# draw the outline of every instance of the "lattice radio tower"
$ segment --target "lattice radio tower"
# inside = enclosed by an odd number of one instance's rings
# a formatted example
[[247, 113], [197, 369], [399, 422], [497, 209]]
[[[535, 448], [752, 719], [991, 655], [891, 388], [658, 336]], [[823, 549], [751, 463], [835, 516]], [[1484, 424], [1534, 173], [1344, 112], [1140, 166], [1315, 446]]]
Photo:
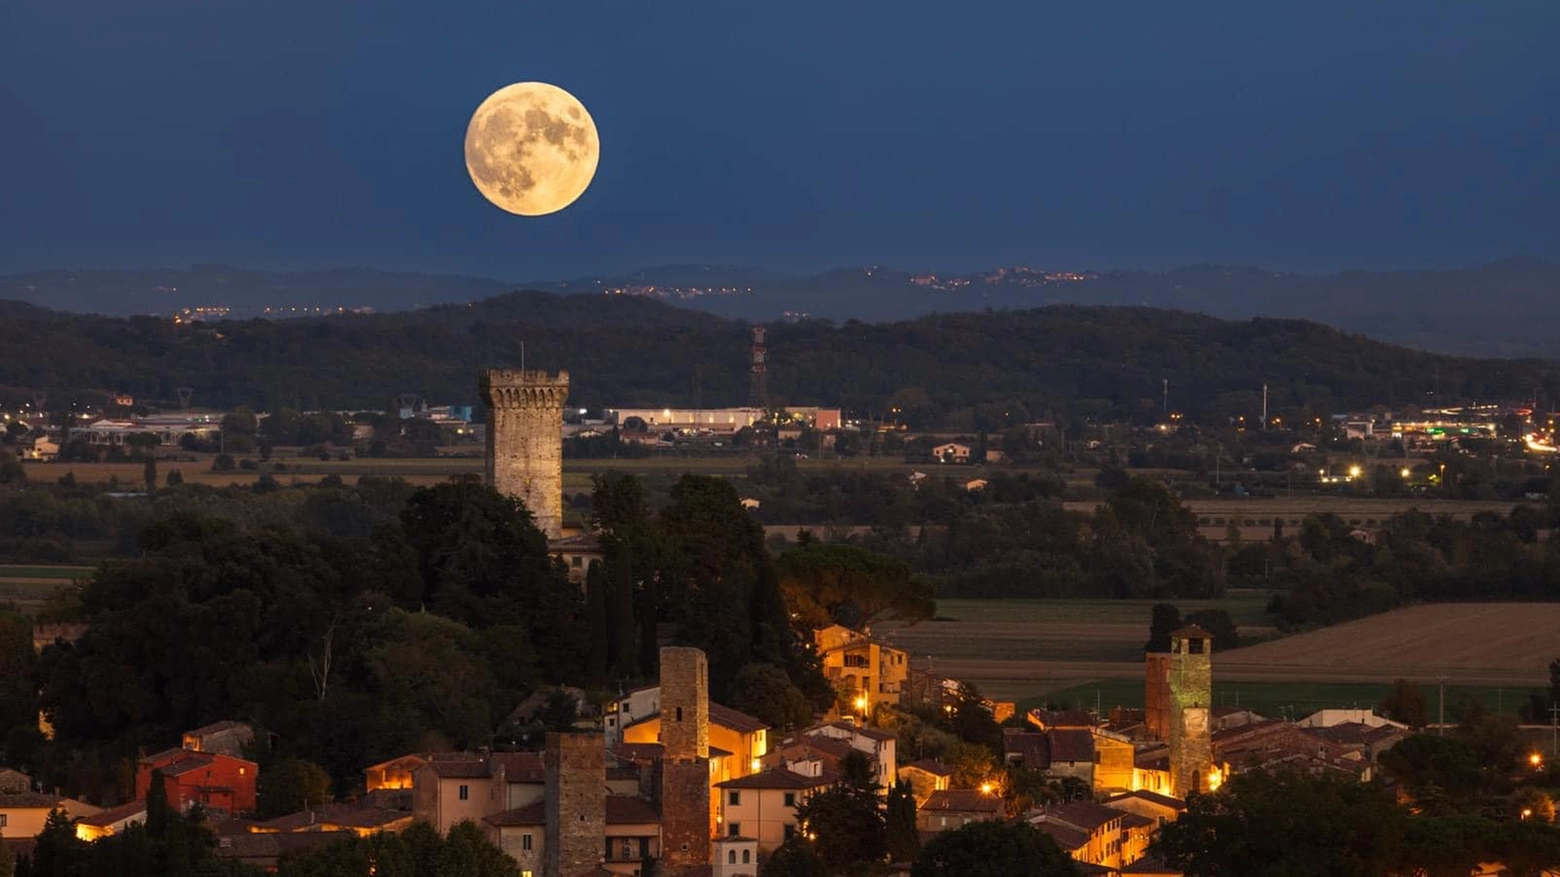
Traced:
[[767, 382], [767, 354], [765, 344], [765, 329], [761, 326], [755, 326], [752, 331], [751, 372], [749, 406], [769, 410], [769, 401]]

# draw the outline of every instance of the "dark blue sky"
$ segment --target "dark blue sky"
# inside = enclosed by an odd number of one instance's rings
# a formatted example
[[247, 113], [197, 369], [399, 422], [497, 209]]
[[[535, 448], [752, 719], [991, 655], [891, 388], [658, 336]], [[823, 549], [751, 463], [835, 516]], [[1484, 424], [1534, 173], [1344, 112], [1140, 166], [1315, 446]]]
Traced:
[[[1560, 258], [1560, 4], [1550, 0], [1316, 0], [923, 2], [649, 2], [645, 0], [372, 0], [8, 0], [0, 6], [0, 271], [69, 266], [173, 266], [218, 260], [259, 267], [370, 266], [483, 274], [512, 279], [566, 277], [671, 262], [725, 262], [794, 270], [874, 262], [900, 267], [959, 269], [1020, 262], [1057, 267], [1163, 267], [1213, 260], [1305, 269], [1466, 264], [1521, 253]], [[494, 88], [536, 78], [572, 90], [594, 114], [604, 146], [596, 181], [575, 206], [547, 218], [515, 218], [487, 204], [468, 182], [461, 144], [469, 113]]]

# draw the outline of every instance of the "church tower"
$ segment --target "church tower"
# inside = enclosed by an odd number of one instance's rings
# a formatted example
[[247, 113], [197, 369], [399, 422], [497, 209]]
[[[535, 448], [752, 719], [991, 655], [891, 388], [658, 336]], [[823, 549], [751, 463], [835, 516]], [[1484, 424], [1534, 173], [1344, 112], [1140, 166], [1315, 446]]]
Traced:
[[570, 388], [567, 370], [554, 375], [540, 370], [489, 369], [481, 372], [479, 386], [486, 405], [486, 481], [501, 493], [519, 499], [531, 513], [538, 528], [551, 540], [562, 536], [562, 409]]
[[1171, 795], [1183, 799], [1192, 792], [1209, 790], [1208, 783], [1212, 762], [1211, 737], [1211, 652], [1212, 634], [1194, 625], [1171, 632], [1171, 650], [1168, 661], [1169, 693], [1169, 735]]

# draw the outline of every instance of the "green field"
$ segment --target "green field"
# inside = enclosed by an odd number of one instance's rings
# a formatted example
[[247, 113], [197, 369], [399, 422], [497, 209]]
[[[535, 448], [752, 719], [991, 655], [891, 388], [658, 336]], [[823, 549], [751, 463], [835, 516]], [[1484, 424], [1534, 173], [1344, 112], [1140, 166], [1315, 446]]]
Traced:
[[[1213, 688], [1214, 706], [1244, 706], [1262, 715], [1273, 717], [1291, 716], [1298, 718], [1323, 708], [1372, 708], [1391, 690], [1392, 685], [1376, 683], [1336, 683], [1324, 684], [1271, 682], [1223, 683], [1215, 681]], [[1144, 684], [1142, 680], [1111, 679], [1077, 685], [1042, 696], [1029, 697], [1019, 702], [1019, 710], [1028, 710], [1047, 703], [1092, 708], [1098, 703], [1106, 712], [1113, 706], [1142, 707], [1144, 703]], [[1449, 686], [1444, 689], [1448, 707], [1467, 695], [1480, 700], [1492, 711], [1516, 712], [1537, 689]], [[1438, 707], [1438, 690], [1433, 686], [1421, 686], [1427, 698], [1429, 713], [1434, 716]]]

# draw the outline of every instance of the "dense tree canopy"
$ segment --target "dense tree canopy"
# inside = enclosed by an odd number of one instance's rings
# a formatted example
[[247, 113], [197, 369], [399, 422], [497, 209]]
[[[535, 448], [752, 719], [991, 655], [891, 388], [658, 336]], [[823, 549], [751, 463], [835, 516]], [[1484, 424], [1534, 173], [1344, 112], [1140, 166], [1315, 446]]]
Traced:
[[978, 821], [939, 834], [926, 845], [911, 871], [912, 877], [962, 877], [967, 874], [985, 877], [1072, 877], [1081, 873], [1074, 861], [1056, 843], [1050, 836], [1024, 822]]

